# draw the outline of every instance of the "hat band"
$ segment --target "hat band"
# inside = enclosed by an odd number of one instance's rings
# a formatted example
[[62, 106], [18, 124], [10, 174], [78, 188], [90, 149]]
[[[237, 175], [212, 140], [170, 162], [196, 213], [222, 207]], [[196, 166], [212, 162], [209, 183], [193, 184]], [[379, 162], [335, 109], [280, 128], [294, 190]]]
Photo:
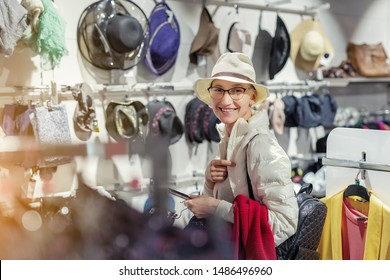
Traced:
[[252, 83], [256, 83], [253, 80], [248, 77], [241, 74], [230, 72], [220, 72], [215, 74], [211, 77], [215, 78], [213, 77], [225, 76], [229, 76], [242, 79], [248, 81]]

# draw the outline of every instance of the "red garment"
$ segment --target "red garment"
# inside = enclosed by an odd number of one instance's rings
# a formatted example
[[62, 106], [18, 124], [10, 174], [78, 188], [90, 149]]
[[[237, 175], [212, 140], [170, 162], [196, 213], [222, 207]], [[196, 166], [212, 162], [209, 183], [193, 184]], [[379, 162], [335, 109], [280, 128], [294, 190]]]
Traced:
[[274, 245], [274, 240], [272, 231], [268, 222], [268, 211], [265, 205], [263, 205], [256, 201], [239, 194], [233, 201], [234, 220], [233, 231], [234, 255], [236, 259], [257, 260], [276, 260], [276, 251]]

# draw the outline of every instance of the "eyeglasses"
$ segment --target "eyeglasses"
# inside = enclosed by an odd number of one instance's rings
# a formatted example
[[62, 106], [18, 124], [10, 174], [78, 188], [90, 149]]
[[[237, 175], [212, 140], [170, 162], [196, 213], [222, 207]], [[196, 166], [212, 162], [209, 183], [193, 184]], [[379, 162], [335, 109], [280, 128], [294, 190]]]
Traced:
[[232, 99], [235, 100], [240, 100], [243, 96], [246, 91], [247, 90], [254, 89], [252, 88], [236, 87], [226, 90], [219, 87], [209, 87], [208, 90], [212, 98], [217, 100], [222, 99], [226, 91]]

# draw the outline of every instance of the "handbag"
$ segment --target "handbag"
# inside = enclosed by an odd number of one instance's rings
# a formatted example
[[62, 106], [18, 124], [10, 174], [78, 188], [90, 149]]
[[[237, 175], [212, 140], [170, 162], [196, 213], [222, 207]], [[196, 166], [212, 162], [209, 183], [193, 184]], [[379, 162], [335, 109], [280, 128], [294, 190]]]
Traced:
[[[59, 105], [39, 106], [31, 110], [29, 116], [35, 140], [41, 145], [61, 145], [72, 144], [70, 129], [67, 112], [66, 108], [64, 104], [57, 104]], [[38, 160], [37, 165], [39, 167], [52, 167], [69, 163], [73, 160], [70, 156], [47, 156]]]
[[358, 74], [365, 77], [386, 77], [390, 76], [390, 67], [388, 62], [388, 58], [382, 43], [374, 44], [356, 44], [349, 42], [347, 46], [347, 54], [348, 58]]

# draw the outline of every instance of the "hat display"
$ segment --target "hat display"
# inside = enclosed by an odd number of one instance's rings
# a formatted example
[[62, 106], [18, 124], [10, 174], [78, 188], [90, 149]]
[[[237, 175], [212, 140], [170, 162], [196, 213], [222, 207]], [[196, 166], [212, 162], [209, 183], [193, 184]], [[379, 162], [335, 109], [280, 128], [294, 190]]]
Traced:
[[121, 102], [115, 101], [110, 101], [105, 111], [106, 115], [106, 124], [105, 124], [107, 131], [111, 137], [113, 137], [116, 141], [120, 141], [125, 139], [130, 140], [136, 139], [137, 137], [141, 137], [141, 139], [145, 139], [149, 132], [149, 128], [148, 124], [149, 120], [149, 115], [147, 109], [142, 102], [138, 101], [125, 101]]
[[107, 70], [116, 69], [126, 70], [132, 68], [142, 60], [145, 56], [149, 41], [149, 25], [148, 20], [141, 8], [131, 1], [127, 0], [101, 0], [90, 5], [84, 10], [79, 19], [77, 33], [77, 40], [79, 49], [83, 58], [96, 67]]
[[206, 104], [211, 105], [211, 97], [208, 89], [214, 79], [223, 80], [237, 83], [250, 84], [255, 88], [256, 92], [255, 102], [254, 102], [253, 106], [257, 105], [270, 96], [267, 87], [256, 83], [256, 74], [252, 62], [248, 56], [242, 53], [224, 53], [219, 58], [213, 68], [210, 78], [201, 78], [195, 81], [194, 87], [196, 96]]
[[272, 46], [270, 55], [269, 72], [269, 78], [272, 80], [276, 74], [282, 70], [286, 63], [289, 57], [290, 53], [291, 44], [290, 40], [290, 36], [286, 26], [280, 16], [277, 16], [277, 20], [276, 25], [275, 34], [272, 41]]
[[241, 52], [249, 55], [252, 48], [252, 44], [251, 37], [250, 33], [245, 28], [245, 24], [239, 16], [237, 12], [233, 15], [229, 12], [222, 23], [219, 34], [219, 48], [221, 53], [230, 52]]
[[190, 57], [190, 62], [194, 64], [198, 64], [198, 55], [207, 56], [214, 54], [215, 49], [218, 45], [220, 29], [215, 26], [209, 13], [206, 7], [204, 7], [201, 14], [198, 32], [197, 33], [194, 38], [191, 45], [189, 57]]
[[158, 76], [162, 75], [171, 69], [175, 64], [180, 44], [180, 31], [179, 24], [173, 12], [167, 4], [163, 1], [156, 4], [151, 13], [149, 18], [150, 28], [150, 38], [149, 47], [147, 51], [145, 61], [148, 68], [152, 73]]
[[333, 57], [334, 49], [327, 37], [319, 21], [319, 20], [308, 19], [299, 23], [290, 34], [291, 42], [291, 49], [290, 56], [297, 68], [306, 71], [312, 71], [316, 69], [321, 65], [321, 61], [326, 58]]
[[263, 29], [259, 25], [259, 30], [254, 42], [253, 52], [252, 56], [252, 60], [256, 73], [257, 73], [256, 80], [257, 83], [265, 82], [269, 80], [269, 71], [270, 55], [272, 46], [272, 42], [273, 38], [268, 31]]
[[182, 122], [176, 114], [176, 112], [172, 104], [166, 100], [161, 101], [157, 100], [153, 100], [148, 103], [147, 106], [150, 118], [149, 132], [148, 139], [151, 139], [153, 137], [157, 137], [161, 140], [167, 140], [169, 146], [179, 141], [182, 136], [184, 132], [184, 127]]

